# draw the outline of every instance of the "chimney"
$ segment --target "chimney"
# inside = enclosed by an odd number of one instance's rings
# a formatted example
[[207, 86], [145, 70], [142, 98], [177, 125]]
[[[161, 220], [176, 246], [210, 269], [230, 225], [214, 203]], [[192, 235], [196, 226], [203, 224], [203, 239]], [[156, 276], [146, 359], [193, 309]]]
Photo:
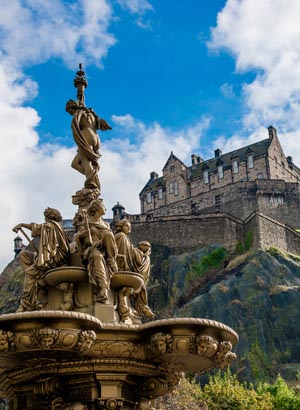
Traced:
[[204, 160], [201, 156], [197, 156], [197, 163], [203, 163], [204, 161]]
[[273, 126], [270, 126], [268, 127], [269, 139], [277, 138], [277, 131]]
[[154, 171], [150, 173], [150, 180], [154, 180], [158, 178], [158, 174]]
[[215, 156], [215, 158], [218, 158], [222, 155], [222, 151], [220, 149], [216, 149], [214, 152]]
[[194, 153], [193, 155], [192, 153], [191, 158], [192, 165], [195, 165], [197, 161], [197, 157]]

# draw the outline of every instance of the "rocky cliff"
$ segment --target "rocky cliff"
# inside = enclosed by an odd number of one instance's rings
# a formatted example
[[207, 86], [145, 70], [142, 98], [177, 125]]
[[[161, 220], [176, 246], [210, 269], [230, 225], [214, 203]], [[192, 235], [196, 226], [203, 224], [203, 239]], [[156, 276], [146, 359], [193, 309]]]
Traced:
[[233, 367], [241, 379], [250, 381], [271, 380], [279, 374], [291, 381], [299, 379], [300, 357], [300, 258], [294, 255], [283, 253], [273, 248], [266, 252], [259, 250], [234, 256], [227, 255], [223, 249], [215, 245], [177, 256], [169, 255], [161, 265], [159, 271], [154, 269], [152, 285], [149, 289], [149, 297], [160, 316], [199, 317], [220, 321], [232, 327], [239, 335], [240, 339], [237, 350], [238, 359]]
[[[299, 377], [300, 355], [300, 258], [294, 255], [283, 253], [273, 248], [266, 252], [259, 250], [236, 255], [228, 255], [224, 249], [216, 244], [191, 252], [178, 255], [172, 255], [169, 248], [154, 246], [152, 258], [152, 276], [149, 286], [149, 304], [157, 314], [157, 318], [177, 316], [182, 317], [202, 317], [222, 322], [233, 328], [239, 335], [240, 339], [237, 350], [238, 358], [233, 368], [242, 380], [270, 380], [280, 373], [285, 378], [292, 381]], [[15, 312], [21, 295], [23, 274], [16, 258], [7, 267], [0, 276], [0, 313]]]

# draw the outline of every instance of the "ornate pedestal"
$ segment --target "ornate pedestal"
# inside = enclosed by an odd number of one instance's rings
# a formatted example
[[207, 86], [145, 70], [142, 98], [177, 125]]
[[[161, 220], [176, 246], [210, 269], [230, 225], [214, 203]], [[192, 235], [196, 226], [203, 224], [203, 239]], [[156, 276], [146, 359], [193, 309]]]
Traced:
[[40, 311], [0, 315], [0, 396], [12, 399], [10, 409], [18, 410], [89, 409], [121, 409], [125, 410], [142, 409], [150, 409], [150, 401], [169, 392], [177, 385], [182, 372], [204, 372], [213, 367], [225, 367], [236, 357], [231, 350], [236, 345], [238, 338], [235, 332], [223, 324], [205, 319], [175, 319], [159, 320], [139, 325], [101, 323], [96, 317], [78, 312]]

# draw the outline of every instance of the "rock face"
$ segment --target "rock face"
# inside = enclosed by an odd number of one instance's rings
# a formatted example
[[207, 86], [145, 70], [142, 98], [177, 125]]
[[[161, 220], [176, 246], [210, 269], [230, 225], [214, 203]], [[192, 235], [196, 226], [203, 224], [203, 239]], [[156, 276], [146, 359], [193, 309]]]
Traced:
[[[241, 379], [251, 381], [270, 380], [279, 373], [291, 380], [296, 380], [296, 375], [300, 360], [300, 259], [291, 255], [281, 253], [273, 248], [267, 252], [259, 250], [251, 253], [238, 256], [230, 261], [226, 255], [215, 264], [201, 270], [198, 279], [190, 273], [201, 266], [201, 261], [209, 259], [213, 255], [218, 255], [218, 246], [210, 246], [191, 253], [176, 256], [172, 255], [165, 261], [164, 272], [162, 279], [166, 284], [166, 297], [164, 307], [162, 298], [157, 290], [157, 298], [154, 297], [155, 289], [150, 289], [150, 293], [157, 303], [161, 303], [161, 314], [170, 313], [180, 317], [200, 317], [220, 321], [235, 329], [239, 335], [240, 339], [237, 349], [237, 359], [233, 370], [237, 371]], [[193, 278], [193, 288], [192, 292], [185, 280], [188, 276]]]
[[[270, 380], [279, 373], [288, 380], [295, 380], [300, 363], [300, 258], [271, 249], [267, 253], [261, 250], [236, 256], [229, 256], [224, 249], [217, 245], [212, 245], [192, 252], [172, 256], [168, 248], [155, 246], [153, 250], [152, 280], [148, 287], [149, 303], [159, 319], [173, 316], [203, 318], [219, 321], [233, 328], [239, 335], [240, 339], [237, 349], [237, 359], [232, 369], [239, 374], [240, 379], [249, 381]], [[16, 259], [9, 264], [0, 277], [0, 313], [8, 313], [16, 310], [21, 294], [23, 275]]]
[[16, 258], [9, 263], [0, 276], [0, 314], [7, 313], [11, 313], [16, 311], [19, 305], [21, 297], [23, 286], [24, 275], [21, 267], [19, 264], [19, 260], [20, 259]]

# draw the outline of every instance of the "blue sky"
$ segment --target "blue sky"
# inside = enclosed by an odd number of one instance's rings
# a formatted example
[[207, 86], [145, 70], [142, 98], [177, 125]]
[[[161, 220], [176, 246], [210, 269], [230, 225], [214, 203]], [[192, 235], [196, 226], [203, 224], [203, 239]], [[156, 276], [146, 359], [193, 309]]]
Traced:
[[71, 196], [83, 186], [83, 177], [69, 167], [76, 150], [70, 128], [71, 117], [65, 112], [65, 101], [76, 96], [73, 80], [79, 62], [83, 62], [89, 84], [86, 93], [86, 105], [91, 107], [113, 127], [112, 131], [100, 133], [101, 141], [100, 179], [102, 184], [102, 195], [110, 215], [110, 209], [119, 200], [131, 214], [139, 212], [138, 194], [147, 180], [151, 171], [161, 172], [171, 150], [188, 165], [192, 152], [210, 159], [215, 148], [221, 148], [225, 152], [267, 137], [267, 127], [271, 124], [277, 128], [286, 155], [292, 155], [296, 164], [300, 165], [300, 26], [298, 22], [300, 0], [98, 0], [0, 0], [0, 119], [2, 160], [0, 164], [1, 198], [0, 234], [3, 239], [0, 260], [0, 268], [11, 260], [13, 234], [10, 229], [18, 222], [42, 221], [43, 208], [50, 206], [58, 208], [65, 218], [72, 218], [77, 209], [71, 202]]

